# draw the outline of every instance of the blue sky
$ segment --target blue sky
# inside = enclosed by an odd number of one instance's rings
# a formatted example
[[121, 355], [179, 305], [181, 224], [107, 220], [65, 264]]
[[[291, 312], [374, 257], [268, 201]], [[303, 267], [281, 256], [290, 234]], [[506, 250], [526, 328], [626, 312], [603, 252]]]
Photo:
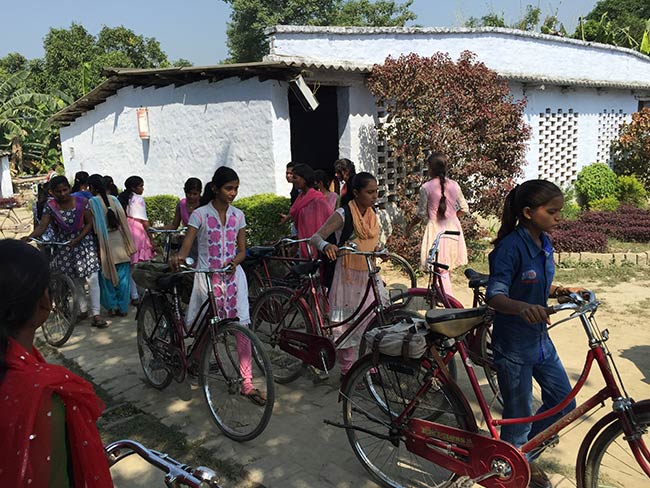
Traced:
[[[215, 64], [227, 57], [226, 38], [225, 31], [230, 12], [229, 7], [221, 0], [111, 0], [107, 2], [93, 2], [78, 0], [20, 0], [6, 2], [2, 9], [4, 22], [0, 42], [0, 57], [10, 52], [18, 52], [30, 59], [43, 56], [42, 41], [50, 27], [64, 28], [75, 22], [82, 24], [91, 34], [97, 34], [103, 24], [112, 27], [123, 25], [144, 36], [156, 38], [170, 59], [187, 58], [196, 65]], [[596, 4], [596, 0], [415, 0], [412, 9], [418, 17], [415, 23], [424, 26], [460, 26], [470, 16], [480, 17], [491, 10], [504, 13], [507, 21], [512, 22], [520, 18], [527, 3], [540, 4], [544, 15], [557, 11], [560, 19], [571, 33], [574, 29], [579, 16], [587, 14]]]

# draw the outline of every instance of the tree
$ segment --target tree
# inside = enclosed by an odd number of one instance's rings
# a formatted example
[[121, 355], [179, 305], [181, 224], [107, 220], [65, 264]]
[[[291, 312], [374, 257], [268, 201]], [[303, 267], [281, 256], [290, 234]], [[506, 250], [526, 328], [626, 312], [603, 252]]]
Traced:
[[[389, 56], [381, 66], [375, 66], [368, 81], [368, 87], [380, 104], [386, 107], [389, 121], [379, 127], [379, 136], [385, 139], [398, 163], [404, 166], [406, 176], [397, 189], [397, 204], [406, 219], [410, 221], [416, 210], [416, 191], [423, 181], [422, 172], [425, 154], [427, 150], [444, 151], [450, 159], [449, 175], [459, 182], [474, 211], [487, 215], [499, 212], [506, 195], [522, 172], [526, 145], [530, 132], [522, 117], [525, 101], [515, 101], [509, 91], [507, 83], [494, 72], [478, 61], [473, 53], [464, 51], [456, 63], [446, 53], [437, 53], [430, 57], [421, 57], [415, 54], [403, 55], [396, 59]], [[397, 233], [392, 239], [398, 253], [419, 248], [418, 235], [406, 237]]]
[[378, 0], [373, 2], [366, 0], [222, 0], [231, 6], [232, 11], [227, 30], [229, 54], [231, 62], [247, 62], [261, 60], [268, 51], [268, 46], [264, 32], [267, 27], [278, 24], [293, 25], [344, 25], [367, 26], [400, 26], [416, 17], [409, 9], [413, 0], [407, 0], [402, 4], [388, 0]]
[[585, 17], [581, 18], [574, 34], [575, 38], [593, 42], [599, 42], [639, 50], [645, 33], [650, 30], [650, 3], [646, 0], [601, 0], [596, 5]]
[[18, 53], [13, 52], [8, 54], [0, 59], [0, 80], [4, 80], [10, 75], [15, 73], [26, 69], [28, 61], [25, 57]]
[[535, 31], [539, 28], [542, 33], [562, 36], [566, 35], [566, 31], [562, 23], [560, 23], [556, 12], [545, 17], [540, 26], [542, 11], [540, 7], [528, 4], [525, 8], [522, 18], [510, 25], [506, 23], [503, 12], [497, 13], [493, 11], [479, 18], [471, 17], [465, 22], [465, 27], [494, 27], [509, 28], [527, 31]]
[[623, 124], [621, 128], [619, 139], [611, 144], [612, 164], [614, 172], [618, 175], [636, 175], [643, 183], [646, 189], [650, 191], [650, 108], [644, 108], [639, 112], [632, 114], [632, 122]]

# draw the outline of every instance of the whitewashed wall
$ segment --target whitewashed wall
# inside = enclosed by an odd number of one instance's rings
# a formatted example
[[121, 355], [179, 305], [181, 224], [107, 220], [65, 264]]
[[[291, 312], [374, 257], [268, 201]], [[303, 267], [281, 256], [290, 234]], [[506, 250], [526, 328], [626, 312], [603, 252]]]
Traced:
[[10, 171], [10, 164], [8, 156], [2, 155], [4, 156], [0, 156], [0, 198], [10, 198], [13, 194], [13, 188]]
[[[284, 178], [284, 166], [290, 158], [290, 141], [286, 84], [270, 80], [262, 82], [255, 78], [242, 81], [237, 78], [230, 78], [216, 83], [200, 82], [180, 87], [144, 88], [126, 87], [61, 131], [62, 146], [66, 172], [70, 178], [78, 170], [111, 175], [119, 187], [129, 175], [140, 175], [145, 181], [145, 195], [166, 193], [181, 196], [184, 181], [192, 175], [208, 182], [217, 167], [227, 165], [236, 170], [240, 177], [240, 198], [263, 191], [285, 194], [290, 190]], [[142, 140], [138, 137], [136, 110], [140, 107], [148, 107], [151, 140]]]

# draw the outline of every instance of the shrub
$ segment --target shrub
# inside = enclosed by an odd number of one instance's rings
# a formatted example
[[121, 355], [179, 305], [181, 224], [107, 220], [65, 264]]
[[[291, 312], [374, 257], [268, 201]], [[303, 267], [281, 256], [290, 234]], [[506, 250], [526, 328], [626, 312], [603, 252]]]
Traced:
[[152, 196], [144, 197], [147, 208], [147, 215], [151, 225], [166, 225], [172, 223], [174, 216], [176, 207], [179, 201], [178, 197], [171, 195], [156, 195]]
[[616, 174], [606, 164], [600, 163], [595, 163], [583, 168], [578, 175], [575, 183], [575, 187], [577, 194], [579, 203], [584, 207], [590, 208], [591, 204], [596, 200], [608, 197], [616, 196], [618, 189]]
[[622, 241], [633, 242], [650, 242], [650, 211], [629, 206], [625, 206], [621, 205], [616, 211], [592, 211], [584, 212], [577, 221], [564, 221], [557, 227], [553, 234], [554, 237], [558, 231], [568, 231], [572, 232], [585, 231], [599, 234], [617, 239]]
[[647, 193], [641, 181], [634, 175], [622, 175], [618, 177], [618, 198], [621, 204], [634, 206], [635, 207], [644, 207], [647, 202]]
[[246, 217], [247, 226], [246, 230], [247, 246], [264, 244], [278, 240], [280, 238], [289, 234], [289, 224], [279, 225], [280, 214], [287, 214], [290, 206], [290, 199], [269, 193], [265, 193], [239, 199], [233, 202], [233, 206], [237, 207], [243, 211]]
[[593, 211], [607, 211], [611, 212], [617, 210], [620, 204], [617, 198], [613, 196], [602, 198], [595, 200], [591, 202], [590, 207]]
[[566, 220], [574, 220], [578, 218], [580, 214], [581, 210], [579, 206], [576, 201], [576, 194], [574, 186], [568, 186], [562, 190], [564, 195], [564, 204], [563, 208], [561, 212], [562, 218]]
[[555, 230], [552, 234], [552, 240], [555, 251], [560, 252], [607, 252], [607, 238], [604, 234], [587, 230], [581, 228], [579, 221], [572, 221], [571, 226]]
[[626, 123], [622, 124], [618, 141], [613, 142], [611, 146], [612, 161], [612, 165], [617, 175], [628, 175], [635, 174], [643, 183], [646, 189], [650, 191], [650, 108], [646, 107], [639, 112], [632, 114], [632, 121], [628, 124]]

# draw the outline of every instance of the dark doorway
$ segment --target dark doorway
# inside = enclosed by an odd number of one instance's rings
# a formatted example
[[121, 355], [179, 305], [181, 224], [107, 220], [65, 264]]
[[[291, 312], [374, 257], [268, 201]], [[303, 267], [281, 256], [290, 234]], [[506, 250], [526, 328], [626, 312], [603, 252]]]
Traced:
[[333, 163], [338, 157], [339, 134], [338, 127], [337, 88], [333, 86], [320, 86], [315, 94], [319, 104], [318, 108], [314, 111], [307, 111], [303, 109], [300, 103], [291, 90], [289, 90], [289, 103], [292, 162], [297, 163], [306, 163], [314, 169], [323, 169], [333, 178]]

